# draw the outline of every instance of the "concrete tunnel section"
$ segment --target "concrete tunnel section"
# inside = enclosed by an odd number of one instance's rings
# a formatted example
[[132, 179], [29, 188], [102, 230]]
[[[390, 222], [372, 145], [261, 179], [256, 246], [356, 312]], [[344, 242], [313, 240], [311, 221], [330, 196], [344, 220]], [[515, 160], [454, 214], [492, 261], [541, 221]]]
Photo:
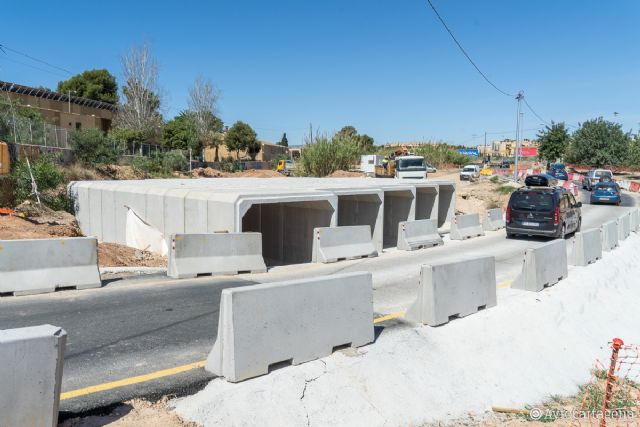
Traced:
[[126, 245], [129, 226], [127, 218], [129, 208], [146, 224], [159, 232], [169, 245], [171, 234], [255, 231], [263, 233], [264, 256], [269, 266], [309, 262], [311, 258], [313, 231], [315, 227], [361, 225], [370, 225], [373, 243], [378, 250], [396, 246], [398, 222], [419, 219], [437, 219], [439, 227], [449, 222], [455, 211], [455, 185], [451, 182], [424, 181], [412, 182], [387, 179], [324, 178], [276, 178], [270, 179], [244, 178], [204, 179], [184, 179], [76, 182], [69, 185], [69, 193], [75, 202], [76, 217], [84, 234], [95, 236], [101, 241]]
[[328, 227], [332, 225], [332, 219], [334, 215], [334, 209], [329, 201], [305, 201], [300, 202], [266, 203], [252, 204], [242, 218], [242, 232], [262, 232], [262, 241], [263, 257], [267, 266], [272, 266], [312, 262], [313, 228], [318, 227]]
[[399, 222], [413, 220], [415, 219], [415, 189], [408, 188], [404, 189], [400, 188], [391, 190], [388, 189], [384, 191], [384, 215], [383, 248], [395, 247], [397, 245], [398, 231], [398, 226]]

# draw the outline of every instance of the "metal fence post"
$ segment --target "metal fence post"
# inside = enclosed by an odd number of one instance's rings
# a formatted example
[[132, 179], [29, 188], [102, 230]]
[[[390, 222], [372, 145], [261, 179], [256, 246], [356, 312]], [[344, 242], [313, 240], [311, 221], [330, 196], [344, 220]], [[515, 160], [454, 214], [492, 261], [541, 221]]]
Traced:
[[616, 380], [615, 377], [615, 369], [618, 358], [618, 354], [620, 349], [625, 343], [619, 338], [614, 338], [612, 342], [612, 353], [610, 361], [610, 365], [606, 380], [605, 391], [602, 408], [602, 417], [600, 421], [600, 427], [606, 427], [606, 414], [609, 408], [609, 403], [612, 396], [613, 386]]

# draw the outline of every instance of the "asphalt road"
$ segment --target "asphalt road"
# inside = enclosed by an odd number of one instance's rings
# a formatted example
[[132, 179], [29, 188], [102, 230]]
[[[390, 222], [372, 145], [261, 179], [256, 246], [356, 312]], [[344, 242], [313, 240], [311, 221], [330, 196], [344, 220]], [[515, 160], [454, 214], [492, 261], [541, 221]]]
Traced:
[[[504, 230], [490, 233], [483, 237], [462, 241], [446, 241], [444, 246], [412, 252], [388, 250], [381, 257], [323, 265], [313, 264], [277, 267], [265, 274], [252, 274], [235, 277], [207, 277], [177, 281], [158, 276], [116, 281], [98, 289], [19, 297], [0, 298], [0, 329], [37, 325], [47, 323], [63, 327], [68, 333], [62, 392], [74, 390], [170, 368], [205, 359], [216, 337], [220, 294], [223, 288], [324, 274], [365, 270], [372, 272], [374, 280], [374, 308], [377, 314], [393, 313], [406, 308], [414, 299], [421, 264], [480, 255], [495, 255], [498, 282], [512, 279], [520, 270], [523, 250], [543, 243], [545, 239], [505, 239]], [[211, 376], [200, 368], [176, 375], [61, 401], [61, 411], [79, 412], [102, 407], [134, 397], [188, 393], [201, 387]], [[595, 227], [624, 211], [625, 207], [584, 205], [583, 210], [583, 229]], [[638, 196], [624, 193], [623, 206], [635, 206]], [[588, 193], [584, 191], [582, 200], [588, 200]]]

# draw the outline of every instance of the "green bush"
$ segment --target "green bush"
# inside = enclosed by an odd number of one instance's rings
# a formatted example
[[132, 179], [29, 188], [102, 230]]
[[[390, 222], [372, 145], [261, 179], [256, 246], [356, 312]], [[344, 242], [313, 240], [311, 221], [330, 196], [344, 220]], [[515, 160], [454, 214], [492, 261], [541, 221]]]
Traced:
[[154, 153], [149, 156], [134, 157], [131, 162], [131, 166], [136, 170], [143, 172], [151, 176], [161, 177], [170, 175], [175, 171], [186, 172], [189, 168], [189, 161], [181, 150], [174, 150], [164, 153]]
[[438, 168], [447, 165], [462, 166], [471, 162], [472, 162], [472, 159], [457, 152], [457, 148], [447, 144], [425, 144], [415, 149], [417, 155], [425, 156], [425, 161]]
[[103, 132], [97, 129], [84, 129], [71, 132], [71, 143], [73, 155], [75, 160], [87, 165], [113, 163], [117, 160], [118, 154], [116, 141], [107, 137]]
[[303, 175], [321, 177], [326, 176], [338, 170], [348, 170], [353, 163], [357, 161], [361, 153], [361, 148], [350, 138], [337, 135], [330, 138], [324, 135], [316, 137], [314, 142], [305, 144], [299, 163], [299, 170]]
[[[47, 156], [42, 156], [32, 163], [31, 167], [34, 179], [37, 184], [40, 195], [41, 202], [52, 209], [57, 210], [65, 210], [69, 208], [69, 198], [64, 190], [60, 191], [60, 186], [64, 184], [64, 175], [62, 170]], [[13, 188], [13, 195], [15, 204], [18, 205], [28, 199], [36, 200], [32, 187], [31, 176], [26, 161], [19, 161], [13, 166], [10, 176]]]

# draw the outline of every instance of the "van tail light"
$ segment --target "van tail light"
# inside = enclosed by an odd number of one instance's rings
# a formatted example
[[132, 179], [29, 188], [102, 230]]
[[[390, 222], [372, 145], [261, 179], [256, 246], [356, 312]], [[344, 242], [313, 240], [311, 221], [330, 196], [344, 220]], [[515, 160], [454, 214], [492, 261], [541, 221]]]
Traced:
[[506, 211], [506, 222], [509, 223], [511, 222], [511, 217], [510, 206], [507, 206]]
[[559, 207], [555, 207], [554, 214], [554, 218], [553, 216], [554, 221], [554, 225], [558, 225], [559, 223]]

